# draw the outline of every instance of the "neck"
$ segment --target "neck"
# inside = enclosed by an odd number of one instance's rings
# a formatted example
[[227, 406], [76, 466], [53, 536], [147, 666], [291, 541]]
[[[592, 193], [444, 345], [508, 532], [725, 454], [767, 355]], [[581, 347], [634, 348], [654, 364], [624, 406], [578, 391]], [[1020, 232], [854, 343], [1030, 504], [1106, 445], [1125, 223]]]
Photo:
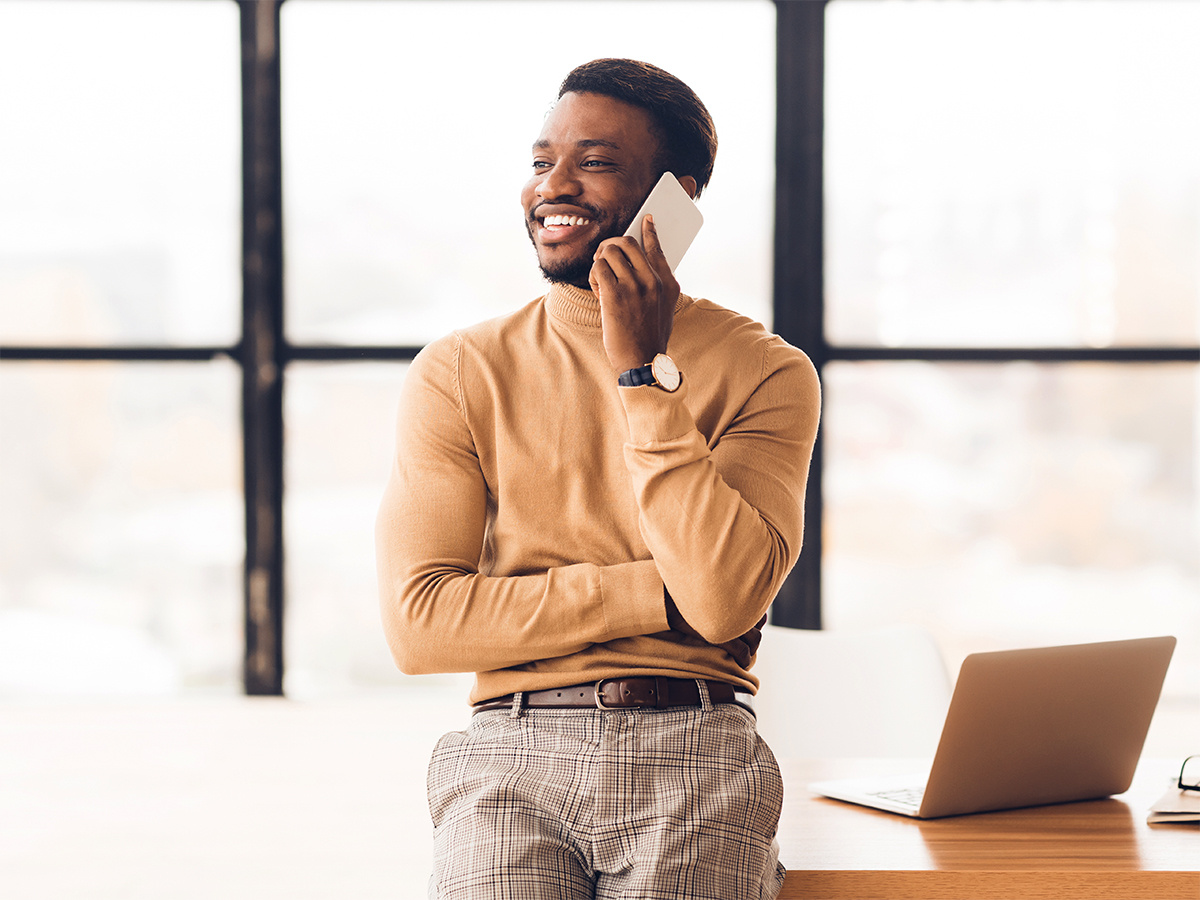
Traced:
[[[566, 322], [591, 328], [601, 329], [602, 325], [600, 302], [598, 296], [589, 289], [562, 282], [551, 283], [549, 292], [546, 296], [546, 305], [551, 314]], [[675, 315], [693, 300], [681, 293], [675, 305]]]

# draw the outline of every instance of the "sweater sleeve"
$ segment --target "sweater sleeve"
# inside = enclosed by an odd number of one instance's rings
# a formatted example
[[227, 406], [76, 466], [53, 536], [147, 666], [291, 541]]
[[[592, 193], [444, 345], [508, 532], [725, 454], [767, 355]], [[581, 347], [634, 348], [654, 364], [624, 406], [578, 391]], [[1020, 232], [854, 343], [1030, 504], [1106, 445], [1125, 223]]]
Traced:
[[711, 448], [698, 430], [685, 402], [689, 376], [686, 371], [681, 389], [671, 394], [652, 387], [620, 388], [631, 434], [625, 455], [639, 509], [641, 531], [679, 613], [706, 641], [720, 645], [750, 631], [764, 614], [799, 555], [802, 540], [804, 494], [820, 411], [820, 391], [815, 370], [803, 353], [776, 339], [764, 348], [762, 381]]
[[398, 667], [408, 674], [485, 671], [569, 655], [601, 642], [665, 630], [667, 625], [662, 583], [653, 559], [611, 565], [575, 564], [529, 574], [495, 577], [479, 573], [487, 517], [488, 491], [470, 431], [463, 416], [457, 368], [458, 338], [453, 336], [428, 346], [412, 363], [402, 389], [395, 456], [376, 523], [376, 552], [382, 616], [387, 641]]

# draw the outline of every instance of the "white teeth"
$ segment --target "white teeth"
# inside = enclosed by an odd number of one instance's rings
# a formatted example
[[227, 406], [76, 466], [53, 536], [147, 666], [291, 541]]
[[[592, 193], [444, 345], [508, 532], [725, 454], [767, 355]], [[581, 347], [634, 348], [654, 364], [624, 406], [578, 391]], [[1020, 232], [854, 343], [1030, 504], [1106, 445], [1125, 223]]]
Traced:
[[543, 227], [560, 226], [578, 226], [590, 223], [590, 220], [584, 217], [563, 215], [552, 215], [544, 218], [543, 223]]

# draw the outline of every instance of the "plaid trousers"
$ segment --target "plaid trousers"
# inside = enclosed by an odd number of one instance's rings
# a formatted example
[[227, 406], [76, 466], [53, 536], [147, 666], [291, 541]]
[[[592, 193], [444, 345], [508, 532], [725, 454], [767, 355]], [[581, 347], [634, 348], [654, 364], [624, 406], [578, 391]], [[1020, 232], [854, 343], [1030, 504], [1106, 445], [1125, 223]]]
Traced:
[[429, 896], [438, 900], [617, 900], [772, 900], [781, 888], [784, 872], [775, 837], [782, 801], [782, 780], [773, 754], [757, 734], [753, 714], [736, 704], [712, 705], [702, 684], [703, 706], [653, 710], [526, 709], [498, 710], [476, 714], [465, 731], [445, 734], [435, 747], [429, 769], [428, 792], [434, 829], [435, 861]]

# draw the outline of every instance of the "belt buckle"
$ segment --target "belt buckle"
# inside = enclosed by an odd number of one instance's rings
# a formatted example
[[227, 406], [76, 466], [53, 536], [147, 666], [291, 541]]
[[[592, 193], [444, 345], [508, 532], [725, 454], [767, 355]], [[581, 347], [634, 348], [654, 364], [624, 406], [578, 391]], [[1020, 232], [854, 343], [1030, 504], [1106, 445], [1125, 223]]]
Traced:
[[655, 684], [653, 700], [640, 699], [614, 706], [606, 705], [603, 698], [603, 688], [606, 683], [619, 682], [625, 679], [617, 678], [608, 678], [597, 681], [594, 688], [595, 694], [595, 702], [598, 709], [611, 711], [619, 709], [640, 708], [651, 708], [662, 709], [667, 707], [668, 703], [667, 689], [668, 679], [660, 676], [637, 676], [646, 679], [653, 678]]
[[608, 679], [602, 679], [596, 682], [594, 687], [595, 701], [596, 707], [601, 710], [614, 710], [621, 707], [612, 707], [605, 705], [603, 697], [603, 684], [616, 680], [608, 677]]

